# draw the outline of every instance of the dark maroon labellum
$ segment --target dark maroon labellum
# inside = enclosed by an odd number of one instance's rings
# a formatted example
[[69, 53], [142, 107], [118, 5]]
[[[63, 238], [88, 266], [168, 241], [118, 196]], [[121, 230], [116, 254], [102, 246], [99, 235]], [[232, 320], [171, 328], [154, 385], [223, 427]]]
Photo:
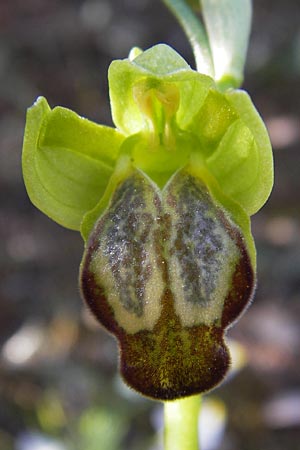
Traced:
[[251, 299], [254, 283], [254, 274], [241, 231], [231, 220], [225, 210], [214, 201], [204, 183], [183, 168], [174, 175], [162, 191], [143, 173], [136, 170], [118, 185], [106, 210], [97, 223], [90, 237], [81, 267], [81, 284], [83, 295], [90, 308], [102, 325], [115, 335], [120, 345], [121, 373], [127, 383], [142, 394], [156, 399], [169, 400], [199, 393], [211, 389], [223, 379], [229, 367], [230, 357], [223, 337], [225, 329], [237, 318]]

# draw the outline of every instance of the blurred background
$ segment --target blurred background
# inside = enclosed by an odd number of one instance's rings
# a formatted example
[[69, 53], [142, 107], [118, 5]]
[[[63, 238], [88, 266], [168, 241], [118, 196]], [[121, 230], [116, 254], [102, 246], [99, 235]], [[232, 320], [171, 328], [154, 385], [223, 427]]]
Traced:
[[[61, 228], [34, 208], [27, 197], [22, 179], [20, 162], [26, 108], [32, 104], [38, 95], [45, 95], [51, 106], [60, 105], [74, 109], [77, 113], [100, 123], [111, 124], [108, 95], [107, 70], [111, 59], [125, 58], [132, 46], [149, 47], [161, 41], [172, 45], [193, 65], [191, 49], [176, 21], [158, 0], [0, 0], [0, 352], [0, 450], [161, 450], [162, 410], [160, 404], [140, 397], [124, 387], [117, 374], [117, 349], [115, 341], [98, 326], [82, 305], [77, 285], [78, 269], [84, 246], [79, 234]], [[269, 202], [253, 219], [253, 229], [258, 251], [258, 289], [253, 305], [228, 334], [232, 341], [235, 370], [223, 385], [205, 397], [202, 419], [203, 450], [300, 450], [300, 105], [300, 0], [254, 0], [254, 18], [244, 86], [249, 91], [269, 130], [274, 149], [275, 165], [275, 186]]]

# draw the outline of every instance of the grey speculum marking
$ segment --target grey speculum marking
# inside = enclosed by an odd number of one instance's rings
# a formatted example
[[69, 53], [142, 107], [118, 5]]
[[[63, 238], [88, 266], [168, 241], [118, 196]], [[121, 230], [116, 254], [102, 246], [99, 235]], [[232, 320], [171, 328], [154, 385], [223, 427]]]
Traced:
[[138, 174], [127, 179], [118, 187], [113, 196], [111, 204], [104, 218], [104, 227], [99, 237], [103, 253], [108, 259], [109, 263], [118, 291], [120, 300], [126, 310], [135, 313], [138, 317], [142, 316], [143, 312], [144, 297], [146, 284], [151, 272], [151, 268], [147, 262], [146, 244], [149, 240], [149, 234], [153, 232], [153, 226], [154, 218], [147, 210], [147, 206], [145, 203], [145, 193], [147, 186], [145, 186], [143, 178]]
[[180, 273], [186, 300], [191, 303], [206, 305], [210, 302], [212, 293], [216, 287], [219, 273], [222, 254], [224, 251], [223, 239], [218, 230], [220, 226], [224, 228], [219, 219], [220, 214], [217, 207], [214, 204], [203, 183], [188, 174], [184, 174], [179, 183], [180, 185], [176, 186], [178, 223], [176, 225], [176, 236], [174, 240], [173, 254], [175, 253], [180, 265]]
[[[99, 244], [98, 251], [105, 257], [114, 280], [120, 301], [126, 310], [134, 313], [137, 317], [142, 317], [147, 284], [152, 272], [151, 264], [157, 264], [155, 260], [150, 261], [149, 250], [154, 254], [158, 245], [165, 255], [165, 261], [168, 271], [168, 257], [176, 258], [179, 268], [179, 275], [184, 294], [183, 301], [206, 306], [213, 300], [213, 294], [218, 284], [220, 273], [220, 267], [224, 266], [224, 258], [226, 258], [226, 242], [224, 245], [224, 236], [227, 232], [221, 220], [221, 210], [214, 203], [202, 181], [182, 170], [174, 176], [161, 195], [158, 189], [143, 173], [135, 172], [117, 187], [109, 207], [102, 217], [94, 232]], [[172, 214], [165, 214], [164, 207], [170, 195], [174, 200]], [[166, 228], [165, 216], [171, 217], [171, 226], [169, 227], [167, 240], [162, 237], [164, 228]], [[160, 241], [156, 243], [158, 234]]]

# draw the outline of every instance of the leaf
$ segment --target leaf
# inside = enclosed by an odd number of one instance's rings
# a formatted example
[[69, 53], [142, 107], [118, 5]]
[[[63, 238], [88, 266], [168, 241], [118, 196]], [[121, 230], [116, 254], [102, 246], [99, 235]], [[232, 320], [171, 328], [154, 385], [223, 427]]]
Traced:
[[113, 170], [115, 162], [123, 136], [114, 129], [96, 124], [80, 117], [70, 110], [59, 107], [51, 110], [46, 100], [41, 96], [28, 111], [27, 116], [22, 158], [24, 179], [28, 194], [33, 204], [55, 221], [68, 228], [79, 230], [81, 221], [84, 214], [95, 206], [103, 194]]
[[238, 87], [242, 84], [244, 67], [249, 38], [252, 13], [251, 0], [200, 0], [202, 7], [202, 13], [208, 36], [213, 59], [215, 74], [215, 79], [220, 88], [224, 90], [228, 87]]

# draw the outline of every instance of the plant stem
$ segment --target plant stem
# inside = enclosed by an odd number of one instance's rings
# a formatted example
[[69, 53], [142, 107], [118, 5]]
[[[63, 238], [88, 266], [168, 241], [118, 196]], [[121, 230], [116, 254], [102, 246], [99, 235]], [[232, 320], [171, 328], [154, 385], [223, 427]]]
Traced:
[[177, 400], [164, 403], [164, 413], [165, 423], [164, 440], [165, 450], [199, 450], [198, 435], [198, 420], [201, 402], [201, 395], [197, 395]]
[[175, 16], [185, 32], [193, 49], [197, 70], [204, 74], [214, 77], [214, 71], [212, 57], [207, 34], [202, 23], [193, 12], [191, 8], [186, 3], [184, 0], [163, 0], [163, 1]]

